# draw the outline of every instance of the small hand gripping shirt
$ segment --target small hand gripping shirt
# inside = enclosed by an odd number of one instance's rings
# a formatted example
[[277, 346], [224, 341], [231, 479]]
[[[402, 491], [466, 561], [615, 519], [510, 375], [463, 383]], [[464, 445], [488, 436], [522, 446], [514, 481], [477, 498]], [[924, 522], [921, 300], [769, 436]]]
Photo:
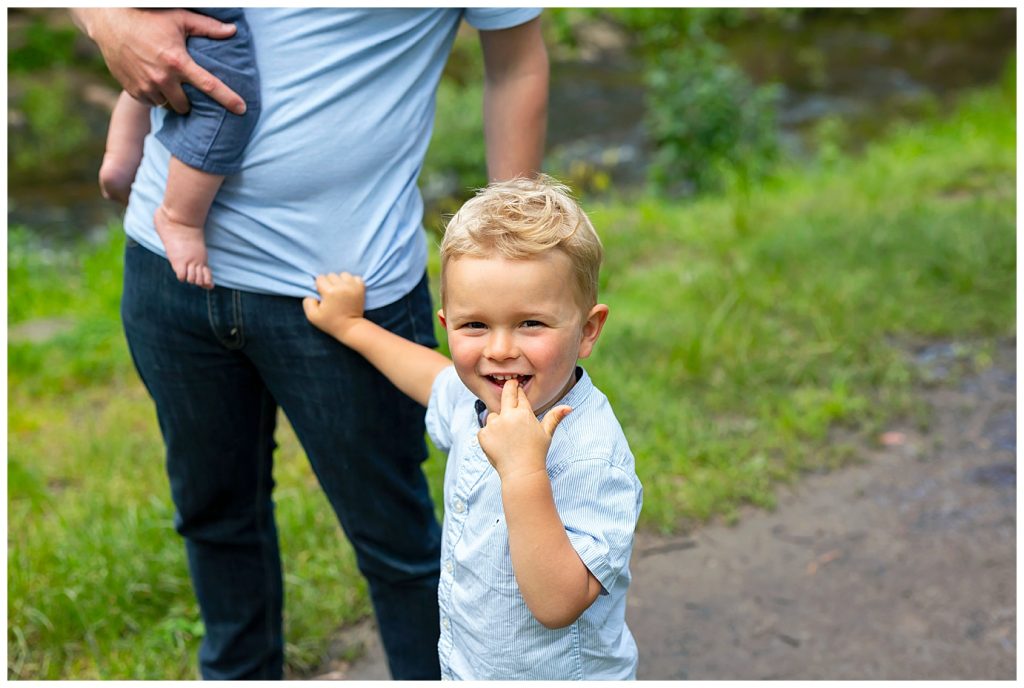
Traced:
[[449, 452], [444, 483], [445, 509], [439, 599], [441, 621], [439, 655], [443, 678], [459, 680], [530, 679], [635, 679], [638, 649], [625, 622], [626, 593], [631, 579], [628, 567], [636, 522], [641, 508], [642, 489], [626, 439], [605, 395], [595, 388], [583, 368], [577, 368], [577, 383], [557, 405], [566, 404], [574, 409], [558, 426], [547, 456], [547, 468], [556, 507], [572, 546], [603, 588], [596, 601], [569, 627], [550, 631], [533, 617], [518, 589], [512, 565], [499, 477], [482, 450], [477, 439], [484, 407], [449, 366], [434, 381], [426, 418], [428, 432], [438, 449]]

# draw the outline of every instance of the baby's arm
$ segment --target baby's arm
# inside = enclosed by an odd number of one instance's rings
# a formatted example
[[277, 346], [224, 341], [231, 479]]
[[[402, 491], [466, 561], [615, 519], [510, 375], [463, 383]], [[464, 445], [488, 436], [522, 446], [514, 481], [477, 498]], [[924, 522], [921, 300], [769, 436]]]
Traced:
[[303, 300], [306, 317], [317, 327], [359, 353], [381, 372], [401, 391], [424, 406], [428, 404], [434, 380], [443, 369], [451, 365], [451, 361], [436, 351], [406, 339], [383, 328], [363, 317], [365, 289], [362, 279], [346, 273], [317, 276], [316, 285], [321, 297], [319, 302], [310, 296]]
[[136, 100], [126, 92], [122, 91], [113, 110], [109, 126], [105, 152], [99, 175], [99, 182], [102, 194], [105, 198], [127, 204], [130, 190], [143, 155], [143, 142], [150, 129], [150, 107]]
[[553, 408], [538, 422], [527, 398], [514, 379], [504, 384], [500, 411], [489, 415], [485, 426], [478, 435], [481, 447], [501, 478], [503, 507], [509, 535], [510, 554], [516, 579], [525, 602], [536, 619], [547, 628], [554, 629], [570, 625], [594, 602], [601, 590], [601, 585], [583, 562], [569, 540], [556, 508], [546, 467], [546, 457], [555, 428], [572, 409], [566, 405]]

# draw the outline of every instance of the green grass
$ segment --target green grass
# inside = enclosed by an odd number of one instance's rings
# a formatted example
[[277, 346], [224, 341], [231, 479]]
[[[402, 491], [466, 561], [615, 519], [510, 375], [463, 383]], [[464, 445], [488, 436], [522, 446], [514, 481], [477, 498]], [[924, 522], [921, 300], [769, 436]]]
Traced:
[[[903, 129], [854, 160], [835, 155], [814, 166], [789, 170], [758, 189], [673, 205], [653, 198], [593, 205], [589, 211], [608, 248], [602, 290], [612, 316], [588, 369], [610, 398], [630, 440], [646, 491], [641, 526], [670, 532], [713, 517], [733, 518], [744, 503], [771, 507], [776, 486], [807, 471], [840, 465], [856, 452], [837, 438], [876, 428], [895, 415], [913, 413], [914, 370], [900, 344], [941, 337], [985, 343], [1015, 333], [1015, 117], [1013, 96], [993, 91], [973, 96], [949, 119]], [[183, 548], [173, 529], [160, 438], [151, 403], [131, 369], [117, 314], [122, 238], [114, 226], [106, 243], [67, 256], [46, 255], [20, 230], [9, 234], [9, 317], [12, 324], [39, 317], [66, 317], [72, 329], [42, 344], [12, 342], [8, 349], [8, 676], [17, 679], [194, 678], [195, 651], [203, 630], [187, 579]], [[290, 429], [282, 425], [276, 459], [277, 507], [286, 573], [288, 663], [299, 674], [317, 666], [334, 629], [369, 614], [369, 603], [351, 553]], [[443, 458], [434, 453], [427, 467], [435, 497], [440, 491]]]
[[600, 387], [605, 388], [627, 430], [645, 488], [643, 523], [669, 532], [683, 519], [731, 518], [740, 504], [773, 505], [773, 483], [796, 477], [800, 471], [836, 465], [850, 452], [828, 441], [831, 427], [869, 427], [909, 409], [912, 368], [905, 352], [891, 343], [919, 338], [1009, 336], [1015, 332], [1015, 142], [1012, 104], [993, 92], [971, 99], [953, 118], [930, 127], [908, 128], [869, 150], [863, 158], [789, 172], [745, 198], [737, 194], [674, 207], [651, 200], [595, 208], [590, 212], [608, 247], [603, 290], [612, 315], [589, 369]]

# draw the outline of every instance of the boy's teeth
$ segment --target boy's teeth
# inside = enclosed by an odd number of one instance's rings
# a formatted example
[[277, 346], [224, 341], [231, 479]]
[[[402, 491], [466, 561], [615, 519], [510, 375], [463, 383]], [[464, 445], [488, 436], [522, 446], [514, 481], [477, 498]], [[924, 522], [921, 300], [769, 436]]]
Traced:
[[510, 375], [491, 375], [494, 379], [502, 381], [506, 381], [510, 379], [517, 379], [521, 376], [512, 374]]

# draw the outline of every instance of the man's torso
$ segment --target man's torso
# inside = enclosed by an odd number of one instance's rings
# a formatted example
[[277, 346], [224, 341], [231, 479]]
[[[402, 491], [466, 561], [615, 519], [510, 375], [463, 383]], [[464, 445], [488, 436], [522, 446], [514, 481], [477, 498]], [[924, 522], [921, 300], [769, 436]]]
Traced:
[[[410, 290], [422, 276], [426, 261], [426, 241], [421, 227], [422, 201], [416, 184], [432, 128], [436, 87], [463, 12], [458, 9], [259, 9], [246, 10], [260, 74], [262, 113], [249, 144], [242, 171], [226, 179], [210, 211], [205, 234], [216, 284], [251, 291], [301, 297], [315, 295], [313, 280], [318, 273], [344, 271], [362, 275], [368, 284], [367, 308], [392, 303]], [[150, 135], [125, 219], [127, 233], [152, 251], [164, 253], [152, 225], [152, 215], [162, 198], [168, 158], [167, 150]], [[154, 131], [164, 113], [154, 111]], [[530, 17], [513, 17], [511, 26]]]

